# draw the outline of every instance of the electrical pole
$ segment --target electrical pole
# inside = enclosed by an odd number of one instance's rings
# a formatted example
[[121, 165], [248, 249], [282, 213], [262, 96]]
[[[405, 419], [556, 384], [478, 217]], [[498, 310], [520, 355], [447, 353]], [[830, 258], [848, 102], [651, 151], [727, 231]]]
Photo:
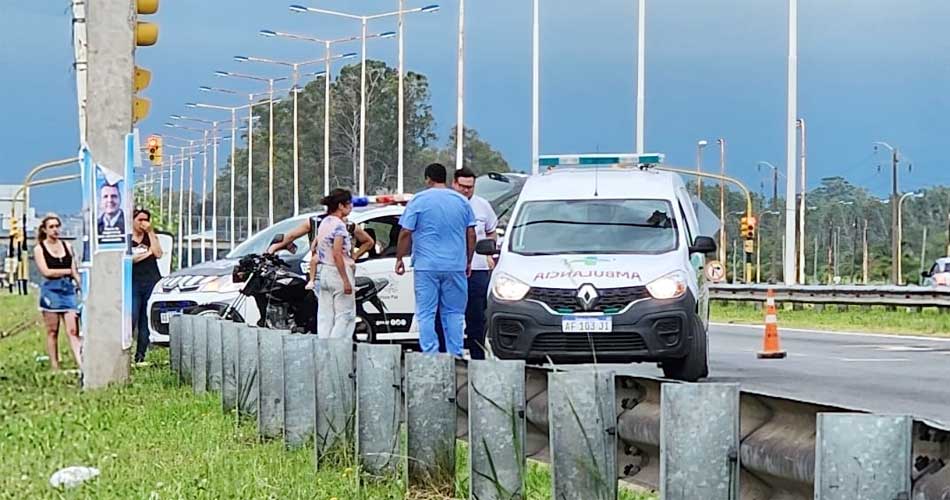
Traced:
[[900, 270], [900, 262], [902, 255], [899, 239], [900, 239], [899, 216], [898, 168], [899, 158], [897, 149], [893, 148], [891, 152], [892, 162], [892, 182], [891, 205], [892, 218], [891, 225], [892, 254], [893, 258], [892, 267], [892, 282], [899, 285], [901, 281]]
[[[721, 224], [719, 250], [719, 260], [722, 264], [726, 262], [726, 257], [727, 228], [725, 212], [725, 181], [720, 179], [720, 214]], [[725, 138], [720, 138], [716, 140], [720, 150], [720, 175], [725, 177]]]
[[869, 282], [869, 266], [868, 243], [868, 220], [869, 219], [865, 218], [863, 228], [863, 259], [862, 266], [863, 282], [866, 286]]
[[918, 274], [918, 280], [921, 274], [925, 268], [926, 252], [927, 238], [927, 228], [925, 225], [923, 229], [922, 241], [920, 262], [920, 266]]
[[[96, 162], [116, 175], [123, 175], [125, 160], [125, 137], [132, 129], [131, 105], [133, 97], [133, 81], [136, 13], [134, 4], [128, 0], [97, 0], [86, 5], [86, 25], [88, 46], [86, 122], [79, 127], [86, 129], [86, 140]], [[87, 333], [83, 340], [81, 369], [83, 390], [102, 388], [112, 384], [124, 384], [128, 382], [130, 369], [129, 351], [122, 347], [122, 286], [125, 251], [97, 252], [89, 275], [89, 295], [86, 302], [83, 321], [88, 324]], [[124, 182], [134, 182], [133, 178]]]

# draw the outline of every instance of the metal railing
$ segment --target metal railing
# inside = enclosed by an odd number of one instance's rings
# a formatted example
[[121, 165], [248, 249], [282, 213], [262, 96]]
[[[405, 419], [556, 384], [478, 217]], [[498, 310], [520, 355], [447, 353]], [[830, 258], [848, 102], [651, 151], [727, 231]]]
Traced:
[[776, 302], [782, 303], [805, 304], [909, 307], [927, 307], [950, 308], [950, 289], [918, 286], [862, 286], [858, 285], [836, 286], [795, 286], [773, 285], [717, 284], [710, 287], [710, 298], [714, 300], [744, 302], [764, 302], [768, 291], [773, 290]]
[[[526, 366], [522, 361], [465, 361], [442, 355], [403, 354], [400, 345], [358, 344], [356, 350], [350, 339], [323, 339], [194, 316], [176, 316], [171, 323], [171, 369], [197, 393], [220, 391], [225, 412], [256, 420], [262, 439], [283, 439], [291, 448], [315, 444], [317, 465], [331, 446], [355, 446], [361, 470], [379, 476], [397, 476], [408, 466], [409, 485], [452, 488], [455, 479], [455, 437], [469, 440], [471, 498], [522, 498], [526, 457], [551, 463], [553, 498], [616, 499], [617, 479], [661, 491], [665, 499], [845, 499], [896, 498], [917, 500], [950, 498], [950, 431], [938, 424], [900, 416], [869, 415], [859, 411], [740, 390], [738, 384], [679, 384], [655, 378], [615, 374], [609, 365], [572, 367], [568, 370]], [[401, 448], [403, 431], [406, 436], [406, 451]]]

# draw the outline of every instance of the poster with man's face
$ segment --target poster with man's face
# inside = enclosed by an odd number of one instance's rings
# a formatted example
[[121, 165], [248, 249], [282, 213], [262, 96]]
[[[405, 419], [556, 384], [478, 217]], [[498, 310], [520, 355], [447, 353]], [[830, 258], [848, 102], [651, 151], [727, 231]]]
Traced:
[[124, 250], [126, 246], [126, 237], [127, 231], [125, 208], [123, 194], [125, 190], [124, 179], [120, 176], [97, 165], [95, 171], [95, 188], [96, 200], [95, 207], [96, 239], [99, 250], [110, 249]]

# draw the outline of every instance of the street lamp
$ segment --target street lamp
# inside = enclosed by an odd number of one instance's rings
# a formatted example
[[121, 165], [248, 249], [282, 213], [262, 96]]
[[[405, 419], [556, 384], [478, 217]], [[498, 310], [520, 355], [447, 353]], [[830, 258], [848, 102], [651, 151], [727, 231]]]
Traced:
[[723, 178], [725, 177], [725, 150], [726, 142], [724, 138], [720, 138], [716, 141], [719, 147], [720, 157], [720, 216], [722, 227], [720, 234], [720, 245], [719, 252], [720, 262], [725, 263], [726, 255], [725, 244], [726, 246], [726, 235], [725, 212], [726, 203], [725, 202], [725, 182]]
[[[696, 166], [697, 173], [702, 174], [702, 154], [704, 148], [708, 145], [708, 141], [704, 139], [697, 141]], [[703, 183], [703, 179], [702, 175], [699, 175], [697, 178], [697, 197], [701, 202]]]
[[[247, 128], [248, 132], [248, 154], [247, 177], [247, 195], [248, 239], [253, 233], [253, 177], [252, 173], [253, 159], [253, 129], [255, 116], [253, 114], [253, 109], [256, 104], [254, 99], [271, 94], [268, 92], [262, 92], [260, 93], [249, 93], [247, 106], [248, 112], [248, 124]], [[229, 94], [237, 94], [237, 92], [227, 89], [223, 89], [204, 86], [198, 88], [206, 92], [213, 92]], [[281, 100], [269, 98], [268, 100], [275, 103]]]
[[[763, 220], [766, 215], [780, 215], [781, 212], [774, 210], [770, 210], [766, 211], [763, 211], [758, 214], [758, 228], [756, 228], [756, 283], [761, 283], [761, 232], [760, 228], [763, 227]], [[775, 280], [775, 264], [776, 256], [774, 250], [773, 251], [770, 266], [770, 281]]]
[[[293, 107], [293, 173], [294, 185], [293, 189], [294, 197], [294, 217], [299, 214], [299, 152], [298, 131], [298, 97], [299, 91], [300, 67], [323, 62], [328, 67], [331, 60], [355, 58], [357, 53], [347, 53], [340, 55], [320, 59], [297, 62], [292, 62], [258, 57], [236, 56], [235, 60], [241, 62], [255, 62], [290, 67], [292, 71]], [[316, 77], [322, 76], [328, 81], [327, 70], [310, 74]]]
[[[200, 223], [201, 245], [201, 262], [206, 261], [206, 240], [207, 196], [208, 152], [208, 130], [204, 130], [204, 147], [202, 163], [201, 214]], [[217, 156], [217, 130], [219, 122], [205, 119], [174, 114], [170, 115], [170, 119], [182, 121], [191, 121], [210, 125], [211, 129], [211, 138], [213, 154], [213, 185], [214, 192], [212, 204], [213, 210], [216, 205]], [[212, 246], [215, 256], [217, 247], [216, 236], [216, 212], [212, 217], [212, 230], [215, 236]]]
[[[194, 182], [194, 157], [196, 153], [193, 151], [197, 140], [187, 139], [189, 143], [189, 148], [193, 152], [189, 155], [188, 194], [188, 205], [187, 209], [188, 231], [188, 253], [187, 255], [188, 267], [193, 266], [193, 204]], [[205, 130], [174, 123], [168, 122], [164, 124], [165, 127], [179, 129], [197, 133], [206, 134]], [[181, 239], [182, 235], [181, 226], [179, 229], [179, 248], [183, 248]], [[184, 218], [184, 211], [180, 206], [180, 218]], [[180, 203], [182, 201], [180, 196]]]
[[[236, 166], [235, 164], [237, 135], [236, 112], [239, 110], [250, 106], [250, 104], [236, 107], [221, 106], [199, 103], [186, 103], [186, 107], [201, 109], [206, 109], [230, 111], [231, 117], [231, 151], [230, 158], [231, 162], [230, 171], [230, 200], [229, 223], [230, 247], [232, 250], [235, 246], [235, 186]], [[217, 255], [216, 238], [214, 253]], [[217, 214], [216, 207], [213, 211]], [[214, 205], [216, 206], [216, 196]], [[216, 181], [214, 190], [216, 190]]]
[[903, 285], [902, 266], [902, 248], [903, 236], [902, 232], [903, 228], [902, 221], [902, 207], [905, 200], [909, 197], [918, 198], [924, 198], [924, 193], [909, 192], [900, 196], [897, 206], [897, 236], [898, 240], [897, 247], [899, 251], [894, 257], [897, 262], [897, 285]]
[[[330, 93], [331, 60], [330, 53], [332, 45], [361, 39], [360, 35], [330, 40], [325, 40], [309, 36], [269, 30], [260, 30], [260, 34], [265, 37], [282, 38], [305, 41], [324, 45], [325, 51], [325, 72], [324, 135], [324, 194], [328, 196], [330, 188]], [[403, 96], [401, 69], [400, 67], [400, 82], [399, 97], [400, 101], [399, 138], [399, 166], [397, 174], [398, 190], [402, 191], [402, 150], [403, 146], [402, 129], [403, 123], [402, 116]], [[367, 35], [365, 39], [384, 38], [391, 38], [397, 35], [394, 31]]]
[[270, 78], [240, 73], [225, 71], [215, 71], [215, 76], [236, 78], [264, 82], [268, 84], [269, 112], [269, 160], [268, 164], [269, 172], [269, 224], [273, 226], [274, 220], [274, 194], [273, 190], [274, 184], [274, 82], [287, 80], [287, 77]]
[[[185, 217], [184, 206], [184, 191], [185, 185], [184, 178], [186, 149], [190, 165], [194, 154], [192, 150], [196, 147], [194, 140], [165, 134], [161, 134], [164, 140], [173, 140], [190, 144], [187, 146], [169, 146], [179, 148], [179, 160], [180, 164], [179, 171], [179, 185], [180, 187], [178, 199], [178, 203], [179, 219], [177, 232], [178, 236], [177, 246], [179, 254], [178, 265], [178, 270], [181, 270], [184, 264], [183, 249], [183, 225]], [[172, 212], [170, 207], [169, 212], [169, 220], [171, 220]]]
[[[401, 31], [403, 15], [411, 13], [431, 13], [439, 10], [439, 5], [432, 5], [406, 10], [402, 8], [404, 0], [400, 0], [400, 7], [398, 11], [365, 16], [298, 5], [290, 5], [290, 11], [300, 13], [307, 12], [325, 14], [361, 21], [361, 100], [360, 123], [360, 154], [359, 191], [360, 195], [365, 195], [365, 161], [366, 105], [366, 54], [367, 24], [371, 20], [393, 17], [398, 17]], [[399, 96], [399, 140], [400, 146], [398, 154], [397, 177], [400, 184], [403, 176], [402, 150], [404, 114], [403, 107], [403, 93], [400, 89]], [[403, 72], [402, 49], [400, 49], [399, 86], [402, 90]], [[400, 38], [400, 48], [403, 43]]]
[[799, 155], [800, 163], [800, 187], [799, 216], [799, 225], [797, 243], [797, 256], [799, 272], [798, 273], [799, 282], [804, 285], [805, 279], [805, 248], [806, 244], [805, 235], [806, 207], [806, 195], [807, 191], [806, 172], [806, 159], [807, 155], [806, 140], [806, 126], [804, 118], [800, 118], [795, 121], [800, 133], [799, 135], [800, 149]]

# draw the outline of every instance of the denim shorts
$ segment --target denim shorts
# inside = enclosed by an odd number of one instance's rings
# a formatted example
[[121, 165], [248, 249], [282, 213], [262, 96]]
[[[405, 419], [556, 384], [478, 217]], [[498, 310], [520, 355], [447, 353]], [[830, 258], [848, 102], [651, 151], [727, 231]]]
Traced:
[[58, 279], [45, 280], [40, 287], [40, 295], [39, 310], [46, 312], [55, 312], [59, 313], [68, 312], [78, 312], [78, 290], [72, 278], [68, 277], [56, 278]]

